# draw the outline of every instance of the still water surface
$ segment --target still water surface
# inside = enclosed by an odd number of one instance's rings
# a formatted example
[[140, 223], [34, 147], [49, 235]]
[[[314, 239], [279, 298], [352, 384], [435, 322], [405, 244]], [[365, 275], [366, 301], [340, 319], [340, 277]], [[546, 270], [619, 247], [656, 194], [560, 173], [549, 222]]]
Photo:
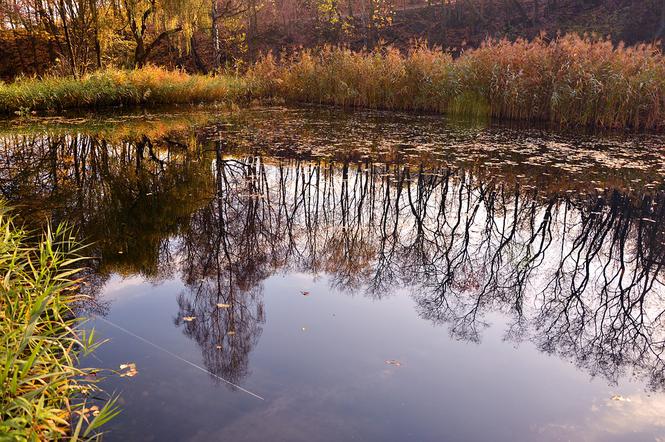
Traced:
[[39, 225], [46, 219], [75, 223], [95, 254], [86, 289], [95, 300], [83, 308], [100, 336], [111, 340], [84, 363], [113, 369], [132, 361], [139, 371], [135, 377], [108, 376], [103, 388], [120, 395], [123, 414], [110, 424], [106, 440], [304, 440], [527, 441], [534, 440], [665, 441], [665, 305], [662, 267], [665, 263], [665, 139], [654, 135], [562, 134], [543, 130], [454, 123], [438, 117], [316, 109], [262, 108], [231, 113], [192, 109], [159, 115], [135, 115], [10, 123], [0, 128], [0, 190], [28, 224]]

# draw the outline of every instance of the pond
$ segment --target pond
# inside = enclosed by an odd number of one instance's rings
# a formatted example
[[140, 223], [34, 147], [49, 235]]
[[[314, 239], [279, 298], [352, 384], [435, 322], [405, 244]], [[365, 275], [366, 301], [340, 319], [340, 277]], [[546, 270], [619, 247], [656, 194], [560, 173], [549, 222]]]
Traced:
[[[106, 343], [83, 364], [117, 370], [102, 382], [106, 392], [119, 394], [122, 414], [109, 425], [105, 440], [289, 440], [540, 441], [561, 440], [618, 441], [665, 440], [665, 274], [665, 137], [654, 135], [574, 133], [384, 112], [349, 112], [325, 108], [265, 107], [233, 111], [199, 108], [95, 117], [81, 116], [13, 121], [0, 124], [0, 190], [29, 227], [64, 221], [74, 225], [93, 256], [85, 291], [92, 299], [81, 309]], [[133, 362], [136, 372], [118, 367]]]

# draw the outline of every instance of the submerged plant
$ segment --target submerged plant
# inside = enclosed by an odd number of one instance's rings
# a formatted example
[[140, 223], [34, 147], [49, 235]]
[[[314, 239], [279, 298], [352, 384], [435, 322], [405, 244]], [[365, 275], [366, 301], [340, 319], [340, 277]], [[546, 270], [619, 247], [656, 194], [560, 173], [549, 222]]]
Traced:
[[97, 429], [119, 413], [114, 400], [107, 401], [103, 406], [96, 405], [98, 389], [94, 380], [97, 371], [79, 367], [79, 357], [92, 351], [99, 345], [93, 332], [85, 332], [81, 327], [81, 320], [75, 315], [75, 308], [85, 298], [79, 291], [81, 284], [81, 248], [73, 239], [71, 229], [61, 225], [54, 230], [49, 228], [41, 237], [35, 238], [24, 230], [16, 226], [4, 206], [0, 206], [0, 315], [0, 440], [51, 440], [64, 438], [74, 440], [93, 437]]

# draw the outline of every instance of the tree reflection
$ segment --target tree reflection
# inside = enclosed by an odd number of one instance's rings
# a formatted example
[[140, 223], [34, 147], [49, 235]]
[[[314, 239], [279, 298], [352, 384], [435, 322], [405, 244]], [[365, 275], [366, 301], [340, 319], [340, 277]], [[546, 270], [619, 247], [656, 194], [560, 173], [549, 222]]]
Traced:
[[244, 162], [223, 159], [219, 148], [214, 165], [217, 195], [203, 208], [192, 215], [189, 226], [183, 233], [180, 254], [183, 258], [183, 279], [189, 291], [178, 298], [181, 314], [177, 322], [184, 316], [195, 316], [197, 320], [186, 324], [185, 333], [199, 344], [202, 350], [204, 362], [208, 370], [232, 382], [238, 382], [249, 373], [248, 355], [259, 338], [265, 318], [262, 299], [261, 281], [270, 275], [274, 267], [270, 261], [270, 246], [274, 239], [265, 220], [271, 215], [266, 212], [267, 206], [261, 197], [261, 186], [264, 181], [259, 178], [265, 171], [259, 163], [250, 159]]
[[[335, 288], [379, 298], [401, 286], [412, 288], [421, 317], [439, 323], [447, 323], [454, 337], [478, 342], [489, 313], [500, 312], [512, 318], [505, 336], [513, 340], [531, 339], [544, 351], [558, 354], [595, 373], [614, 381], [629, 367], [647, 376], [653, 388], [662, 388], [663, 352], [661, 267], [663, 262], [663, 194], [657, 193], [637, 199], [612, 190], [573, 199], [562, 195], [544, 195], [484, 178], [464, 170], [364, 163], [335, 165], [323, 162], [253, 157], [223, 158], [223, 147], [218, 145], [216, 167], [217, 195], [208, 206], [195, 213], [183, 241], [184, 271], [190, 292], [181, 298], [182, 315], [193, 315], [206, 320], [188, 325], [188, 332], [203, 346], [208, 364], [235, 380], [246, 371], [246, 360], [234, 359], [235, 347], [250, 350], [260, 332], [255, 326], [264, 321], [260, 292], [261, 282], [279, 269], [327, 275]], [[214, 307], [219, 302], [232, 304], [228, 312]], [[228, 330], [238, 333], [229, 342]]]
[[0, 193], [12, 204], [22, 208], [23, 217], [27, 223], [38, 224], [48, 217], [54, 222], [66, 221], [76, 223], [84, 239], [95, 242], [95, 254], [101, 257], [99, 273], [117, 272], [126, 275], [138, 273], [150, 278], [158, 278], [173, 272], [169, 244], [169, 240], [188, 224], [190, 214], [210, 198], [212, 180], [202, 164], [195, 162], [185, 146], [159, 139], [151, 139], [146, 136], [127, 137], [118, 142], [111, 142], [104, 138], [81, 134], [38, 134], [7, 136], [0, 140]]
[[[276, 272], [294, 271], [327, 276], [334, 289], [380, 298], [404, 286], [412, 291], [420, 317], [448, 327], [455, 338], [479, 342], [484, 328], [497, 312], [509, 319], [505, 339], [532, 341], [543, 351], [575, 362], [580, 368], [614, 381], [630, 370], [645, 379], [654, 390], [665, 388], [663, 353], [665, 345], [662, 267], [665, 262], [665, 191], [653, 191], [639, 195], [604, 189], [574, 195], [565, 189], [542, 191], [522, 184], [533, 177], [509, 179], [486, 174], [481, 167], [457, 167], [433, 161], [423, 165], [403, 157], [392, 163], [373, 163], [370, 158], [331, 162], [320, 158], [286, 154], [269, 157], [244, 153], [228, 139], [193, 139], [189, 144], [166, 137], [136, 137], [113, 143], [92, 136], [22, 136], [0, 143], [1, 192], [15, 203], [47, 208], [53, 218], [75, 220], [87, 237], [99, 241], [103, 270], [158, 278], [178, 273], [187, 287], [178, 298], [179, 312], [175, 323], [200, 346], [208, 370], [237, 384], [249, 373], [249, 355], [259, 339], [265, 319], [261, 283]], [[185, 316], [196, 316], [196, 321], [184, 322]]]

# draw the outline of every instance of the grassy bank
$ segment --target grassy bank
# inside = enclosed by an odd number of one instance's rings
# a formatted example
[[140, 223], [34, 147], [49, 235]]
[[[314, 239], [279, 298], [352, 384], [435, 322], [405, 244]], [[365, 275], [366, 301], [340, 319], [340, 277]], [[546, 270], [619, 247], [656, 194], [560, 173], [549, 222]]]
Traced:
[[148, 67], [138, 70], [118, 70], [110, 69], [92, 73], [80, 79], [55, 77], [47, 77], [42, 79], [28, 78], [19, 80], [10, 84], [0, 84], [0, 113], [9, 114], [39, 110], [55, 110], [73, 108], [91, 108], [107, 106], [133, 105], [148, 106], [182, 103], [215, 102], [232, 102], [240, 100], [245, 92], [244, 81], [236, 76], [219, 76], [215, 77], [191, 75], [178, 71], [169, 71], [155, 67]]
[[319, 51], [304, 51], [278, 64], [270, 55], [255, 65], [248, 77], [253, 94], [281, 97], [290, 101], [333, 104], [342, 106], [431, 111], [445, 113], [490, 116], [501, 119], [549, 121], [559, 125], [659, 129], [665, 128], [665, 57], [653, 47], [644, 45], [630, 48], [615, 47], [609, 42], [569, 35], [549, 42], [543, 40], [508, 42], [488, 42], [478, 49], [466, 51], [458, 59], [443, 51], [416, 45], [407, 55], [393, 49], [371, 52], [354, 52], [341, 48], [329, 47]]
[[217, 102], [240, 103], [253, 98], [275, 98], [293, 102], [332, 104], [341, 106], [423, 111], [529, 121], [547, 121], [558, 125], [661, 130], [665, 128], [665, 57], [654, 46], [616, 47], [608, 41], [570, 35], [550, 41], [539, 39], [529, 42], [524, 40], [487, 42], [482, 47], [464, 52], [457, 58], [443, 51], [416, 44], [407, 54], [394, 49], [359, 53], [337, 47], [327, 47], [316, 51], [308, 50], [277, 60], [269, 55], [254, 65], [245, 76], [198, 76], [151, 67], [135, 71], [107, 70], [89, 75], [79, 80], [68, 78], [25, 79], [14, 83], [0, 86], [0, 114], [23, 113], [35, 110], [127, 105], [146, 106], [179, 103]]
[[0, 272], [2, 288], [0, 295], [0, 434], [0, 440], [54, 440], [65, 438], [76, 440], [92, 436], [96, 429], [115, 415], [113, 401], [100, 408], [94, 406], [91, 398], [97, 390], [89, 370], [77, 368], [77, 357], [95, 348], [94, 336], [78, 329], [79, 322], [73, 311], [75, 305], [82, 300], [79, 291], [78, 248], [71, 242], [69, 230], [62, 228], [48, 232], [36, 241], [26, 232], [15, 225], [3, 205], [0, 209]]

